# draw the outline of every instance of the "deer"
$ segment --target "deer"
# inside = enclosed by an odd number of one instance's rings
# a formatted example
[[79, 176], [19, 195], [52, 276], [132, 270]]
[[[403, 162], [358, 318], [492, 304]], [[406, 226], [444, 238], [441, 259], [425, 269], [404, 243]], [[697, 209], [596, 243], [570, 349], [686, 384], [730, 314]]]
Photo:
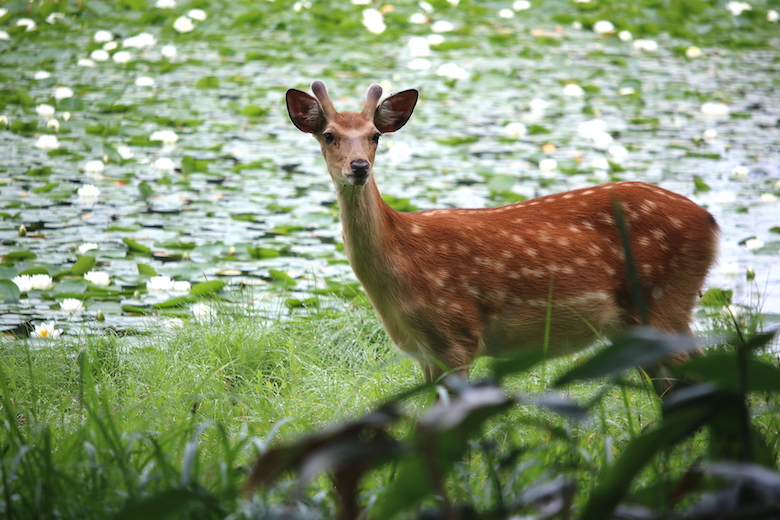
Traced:
[[[642, 317], [631, 293], [625, 251], [631, 251], [635, 275], [646, 303], [646, 325], [674, 334], [692, 336], [692, 314], [717, 253], [719, 228], [713, 216], [686, 197], [646, 182], [614, 182], [542, 196], [498, 207], [437, 209], [398, 213], [383, 200], [374, 177], [374, 163], [380, 136], [403, 128], [411, 117], [420, 95], [415, 88], [395, 93], [380, 102], [383, 90], [379, 84], [370, 85], [362, 112], [337, 112], [324, 83], [318, 80], [310, 85], [314, 96], [295, 88], [286, 91], [286, 104], [290, 120], [298, 130], [313, 135], [319, 144], [337, 195], [345, 251], [349, 262], [395, 347], [417, 359], [427, 382], [435, 382], [450, 371], [466, 378], [475, 357], [494, 352], [498, 336], [503, 349], [549, 348], [550, 352], [574, 352], [641, 323]], [[616, 201], [629, 234], [630, 250], [622, 245], [615, 214]]]

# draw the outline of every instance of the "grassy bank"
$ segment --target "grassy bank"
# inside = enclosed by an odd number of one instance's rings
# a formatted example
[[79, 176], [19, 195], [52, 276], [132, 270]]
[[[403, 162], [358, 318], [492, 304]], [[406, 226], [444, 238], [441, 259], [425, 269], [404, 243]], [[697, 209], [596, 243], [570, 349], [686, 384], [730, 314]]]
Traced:
[[[261, 326], [249, 318], [226, 318], [200, 324], [193, 321], [153, 335], [134, 338], [67, 337], [41, 345], [8, 340], [0, 345], [3, 435], [2, 514], [8, 518], [200, 518], [282, 517], [293, 513], [280, 505], [296, 504], [294, 518], [335, 517], [340, 502], [328, 478], [315, 475], [301, 490], [287, 477], [254, 495], [244, 491], [252, 461], [270, 447], [363, 415], [392, 396], [421, 382], [415, 361], [396, 355], [371, 310], [359, 305], [350, 316], [316, 315]], [[469, 504], [477, 511], [495, 511], [497, 501], [518, 501], [537, 483], [566, 478], [560, 492], [573, 485], [577, 490], [576, 511], [603, 482], [625, 450], [661, 422], [659, 403], [632, 371], [620, 386], [602, 379], [565, 386], [565, 397], [586, 410], [589, 419], [578, 422], [555, 406], [540, 407], [529, 401], [482, 417], [463, 439], [459, 459], [450, 469], [445, 488], [451, 501]], [[672, 510], [668, 497], [697, 463], [713, 455], [712, 432], [705, 429], [655, 455], [652, 462], [638, 472], [631, 487], [633, 501]], [[593, 354], [587, 353], [557, 360], [505, 378], [503, 387], [525, 397], [539, 395], [565, 372]], [[772, 461], [778, 448], [777, 394], [765, 391], [752, 404], [753, 423]], [[361, 478], [360, 503], [381, 504], [403, 475], [404, 462], [381, 465]], [[404, 418], [387, 428], [394, 440], [416, 439], [416, 418], [431, 408], [432, 390], [401, 401]], [[474, 368], [477, 377], [490, 375], [492, 359], [485, 358]], [[433, 507], [429, 497], [419, 507]]]

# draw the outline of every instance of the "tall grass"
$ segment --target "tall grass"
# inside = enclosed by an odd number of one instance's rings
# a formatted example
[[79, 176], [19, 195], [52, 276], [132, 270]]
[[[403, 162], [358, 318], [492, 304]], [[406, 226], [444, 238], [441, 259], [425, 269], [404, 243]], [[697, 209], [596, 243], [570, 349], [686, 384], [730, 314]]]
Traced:
[[[339, 499], [327, 479], [321, 476], [302, 486], [294, 480], [282, 479], [258, 495], [245, 490], [251, 462], [271, 446], [364, 414], [390, 397], [422, 382], [416, 362], [396, 354], [370, 308], [358, 304], [349, 315], [315, 315], [263, 325], [248, 317], [231, 317], [201, 324], [189, 322], [180, 327], [137, 338], [97, 337], [67, 337], [43, 344], [4, 340], [0, 345], [0, 454], [0, 516], [7, 518], [207, 518], [282, 517], [292, 509], [308, 516], [334, 517]], [[659, 405], [636, 374], [618, 380], [602, 379], [568, 385], [564, 394], [590, 408], [591, 420], [581, 423], [529, 403], [491, 417], [467, 443], [463, 458], [454, 464], [446, 480], [447, 496], [478, 511], [495, 510], [496, 500], [508, 507], [525, 499], [530, 485], [567, 476], [564, 483], [575, 482], [583, 499], [599, 485], [598, 477], [614, 465], [623, 450], [661, 419]], [[644, 504], [665, 499], [693, 462], [708, 455], [707, 433], [700, 433], [671, 448], [637, 474], [631, 493]], [[539, 395], [571, 367], [592, 355], [585, 352], [501, 379], [506, 391], [528, 396]], [[379, 504], [398, 475], [393, 465], [377, 468], [364, 476], [359, 498], [362, 504]], [[768, 450], [778, 450], [776, 399], [754, 400], [755, 423], [765, 432]], [[426, 412], [434, 395], [429, 393], [400, 400], [407, 418]], [[389, 429], [398, 440], [414, 434], [414, 420], [404, 418]], [[492, 376], [492, 360], [482, 358], [472, 372], [476, 378]], [[436, 507], [435, 497], [422, 500], [421, 507]]]

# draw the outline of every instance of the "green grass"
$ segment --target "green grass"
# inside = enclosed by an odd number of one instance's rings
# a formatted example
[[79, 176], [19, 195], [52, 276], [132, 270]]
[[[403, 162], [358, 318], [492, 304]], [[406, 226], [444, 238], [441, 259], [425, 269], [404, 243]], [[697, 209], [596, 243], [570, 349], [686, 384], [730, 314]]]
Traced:
[[[252, 460], [269, 447], [365, 414], [389, 397], [422, 382], [417, 363], [396, 353], [369, 307], [357, 305], [349, 316], [318, 314], [263, 325], [249, 317], [224, 318], [208, 323], [187, 322], [183, 326], [136, 338], [67, 337], [41, 345], [17, 341], [0, 342], [0, 369], [3, 425], [0, 442], [2, 452], [0, 513], [8, 518], [134, 518], [213, 518], [274, 517], [274, 508], [300, 498], [306, 510], [328, 518], [336, 515], [337, 498], [328, 479], [320, 476], [304, 487], [302, 496], [289, 478], [253, 496], [244, 490]], [[632, 372], [623, 388], [603, 380], [566, 386], [565, 394], [581, 404], [604, 394], [590, 410], [591, 419], [580, 424], [536, 405], [522, 405], [488, 419], [468, 442], [464, 457], [453, 466], [445, 488], [450, 499], [485, 511], [494, 506], [501, 488], [502, 500], [520, 500], [528, 486], [564, 475], [577, 483], [578, 508], [627, 446], [659, 421], [659, 402]], [[633, 481], [632, 497], [646, 504], [661, 504], [690, 467], [708, 455], [707, 433], [699, 433], [659, 455]], [[593, 354], [586, 352], [550, 362], [527, 373], [508, 377], [503, 383], [505, 390], [523, 395], [541, 395], [561, 374]], [[755, 401], [756, 423], [775, 454], [778, 448], [777, 398]], [[363, 503], [379, 502], [396, 475], [393, 464], [371, 471], [362, 482]], [[407, 418], [390, 428], [394, 438], [410, 438], [416, 417], [430, 408], [432, 393], [405, 400]], [[475, 378], [490, 376], [491, 359], [483, 358], [474, 367]], [[422, 506], [436, 504], [427, 498]]]

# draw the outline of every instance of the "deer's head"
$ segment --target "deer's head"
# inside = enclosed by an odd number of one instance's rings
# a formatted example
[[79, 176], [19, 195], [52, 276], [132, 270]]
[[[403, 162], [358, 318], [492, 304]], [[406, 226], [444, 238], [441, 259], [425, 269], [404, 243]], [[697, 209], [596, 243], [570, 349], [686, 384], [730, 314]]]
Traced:
[[291, 89], [286, 92], [286, 103], [290, 119], [297, 128], [303, 132], [313, 134], [320, 144], [330, 175], [337, 188], [348, 185], [357, 186], [365, 185], [370, 178], [380, 136], [385, 133], [393, 132], [403, 127], [411, 116], [418, 98], [418, 90], [411, 89], [394, 94], [379, 103], [383, 88], [376, 83], [369, 88], [362, 112], [336, 112], [324, 83], [318, 80], [313, 83], [311, 88], [316, 98], [300, 90]]

